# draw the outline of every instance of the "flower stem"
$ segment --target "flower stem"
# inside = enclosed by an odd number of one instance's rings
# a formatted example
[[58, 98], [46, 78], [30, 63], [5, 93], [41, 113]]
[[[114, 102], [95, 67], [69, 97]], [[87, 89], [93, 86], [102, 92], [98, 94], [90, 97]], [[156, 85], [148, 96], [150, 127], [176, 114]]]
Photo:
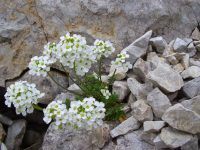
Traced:
[[102, 65], [101, 67], [102, 63], [102, 57], [100, 57], [98, 65], [99, 69], [98, 67], [99, 71], [99, 76], [101, 82], [101, 69]]
[[43, 108], [36, 104], [33, 104], [33, 108], [40, 111], [43, 111]]

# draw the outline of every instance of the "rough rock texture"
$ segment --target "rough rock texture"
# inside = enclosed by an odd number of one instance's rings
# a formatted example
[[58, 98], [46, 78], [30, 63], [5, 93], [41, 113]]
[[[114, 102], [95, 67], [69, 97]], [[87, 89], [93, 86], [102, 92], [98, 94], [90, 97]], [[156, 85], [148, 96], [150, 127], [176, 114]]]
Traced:
[[133, 117], [129, 117], [129, 118], [120, 124], [112, 130], [111, 130], [110, 134], [112, 138], [114, 138], [120, 135], [123, 135], [129, 132], [130, 131], [138, 129], [140, 127], [140, 123]]
[[166, 43], [165, 39], [162, 39], [164, 38], [160, 36], [160, 37], [151, 38], [150, 41], [150, 42], [153, 47], [157, 52], [162, 54], [164, 50], [167, 46], [167, 41]]
[[158, 88], [156, 88], [148, 94], [147, 99], [147, 103], [152, 107], [153, 113], [154, 113], [156, 117], [161, 118], [164, 113], [171, 105], [170, 101], [166, 95], [161, 92]]
[[168, 148], [168, 147], [161, 139], [159, 134], [158, 136], [154, 138], [153, 142], [155, 146], [157, 149]]
[[196, 78], [200, 76], [200, 67], [194, 66], [192, 66], [188, 68], [181, 73], [181, 76], [184, 78], [182, 79], [191, 78]]
[[197, 136], [193, 136], [193, 138], [188, 142], [182, 146], [181, 145], [181, 150], [199, 150], [198, 141], [198, 137]]
[[156, 69], [150, 72], [149, 73], [147, 76], [156, 86], [158, 86], [167, 92], [174, 92], [180, 89], [183, 85], [184, 84], [183, 81], [182, 77], [168, 65], [166, 64], [159, 64]]
[[188, 81], [188, 82], [184, 84], [183, 89], [183, 91], [186, 95], [187, 96], [190, 98], [192, 98], [200, 94], [200, 77], [194, 79], [190, 81]]
[[193, 111], [184, 107], [184, 106], [180, 104], [176, 104], [168, 109], [166, 111], [162, 117], [162, 121], [163, 120], [169, 124], [171, 126], [176, 129], [184, 131], [190, 133], [194, 134], [199, 133], [200, 133], [200, 115]]
[[97, 149], [97, 150], [103, 146], [109, 139], [109, 131], [107, 126], [103, 126], [102, 129], [97, 130], [93, 132], [93, 133], [81, 130], [78, 131], [73, 129], [69, 127], [66, 127], [60, 130], [55, 129], [53, 125], [54, 124], [51, 124], [46, 133], [43, 141], [43, 145], [42, 149], [45, 150], [88, 150], [92, 150]]
[[169, 147], [172, 148], [178, 148], [178, 147], [182, 146], [193, 139], [193, 138], [192, 134], [185, 133], [169, 127], [165, 128], [163, 128], [160, 135], [161, 140]]
[[158, 132], [165, 126], [165, 122], [163, 121], [145, 121], [143, 124], [144, 132]]
[[109, 0], [104, 1], [94, 0], [57, 1], [51, 0], [34, 0], [24, 1], [20, 0], [16, 1], [8, 0], [2, 0], [0, 3], [1, 18], [0, 23], [0, 46], [1, 50], [0, 55], [0, 81], [1, 85], [5, 85], [5, 80], [14, 78], [20, 75], [22, 71], [26, 68], [28, 63], [33, 55], [38, 55], [42, 49], [42, 45], [57, 38], [68, 30], [73, 32], [80, 33], [88, 37], [90, 43], [95, 38], [109, 39], [114, 42], [118, 50], [123, 48], [144, 33], [144, 31], [153, 30], [153, 33], [157, 35], [162, 35], [168, 40], [177, 37], [184, 37], [189, 35], [196, 26], [200, 19], [200, 11], [198, 8], [200, 4], [199, 0], [188, 0], [184, 1], [180, 0], [175, 1], [173, 0], [165, 1], [155, 0], [153, 4], [148, 0], [139, 1], [133, 0], [123, 1], [119, 0], [115, 1]]

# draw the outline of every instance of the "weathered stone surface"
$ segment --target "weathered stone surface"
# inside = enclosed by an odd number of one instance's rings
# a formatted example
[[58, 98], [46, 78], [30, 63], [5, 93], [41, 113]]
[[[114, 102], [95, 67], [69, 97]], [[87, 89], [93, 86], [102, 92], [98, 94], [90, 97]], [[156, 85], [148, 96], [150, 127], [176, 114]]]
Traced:
[[167, 43], [164, 39], [163, 37], [159, 36], [160, 37], [155, 37], [150, 39], [150, 43], [157, 52], [162, 54], [167, 45]]
[[189, 66], [189, 56], [190, 58], [189, 54], [185, 54], [182, 58], [181, 63], [186, 70]]
[[182, 146], [188, 142], [192, 140], [193, 136], [190, 134], [183, 132], [177, 130], [170, 127], [166, 127], [168, 128], [163, 128], [161, 131], [160, 137], [161, 139], [168, 147], [173, 148], [177, 148], [181, 146]]
[[126, 98], [130, 91], [129, 89], [126, 81], [116, 81], [113, 83], [113, 87], [112, 92], [117, 94], [118, 96], [119, 101], [121, 101], [121, 102]]
[[143, 124], [144, 132], [158, 132], [165, 126], [165, 122], [163, 121], [145, 121]]
[[179, 63], [173, 66], [174, 71], [175, 70], [179, 73], [181, 73], [184, 69], [184, 68], [181, 63]]
[[134, 131], [118, 138], [117, 141], [117, 145], [116, 150], [133, 150], [134, 147], [134, 150], [153, 150], [154, 148], [155, 147], [148, 143], [147, 143], [140, 138], [140, 137], [143, 132], [142, 130], [136, 130], [138, 131]]
[[[156, 66], [157, 68], [158, 64], [162, 63], [166, 63], [166, 60], [164, 58], [160, 57], [154, 52], [151, 52], [147, 54], [147, 62], [149, 62], [153, 64], [155, 68]], [[154, 67], [153, 69], [155, 69]]]
[[157, 135], [157, 133], [149, 132], [143, 132], [140, 136], [141, 139], [146, 142], [152, 145], [154, 145], [154, 142], [153, 141]]
[[[27, 72], [19, 79], [17, 80], [23, 80], [27, 81], [31, 83], [35, 83], [38, 90], [45, 93], [45, 95], [44, 97], [40, 99], [40, 103], [47, 104], [54, 100], [55, 96], [60, 93], [65, 91], [65, 90], [56, 84], [51, 78], [47, 77], [42, 77], [32, 76]], [[51, 73], [55, 79], [56, 80], [60, 83], [62, 83], [63, 86], [67, 88], [68, 84], [68, 80], [66, 79], [65, 75], [63, 75], [59, 73], [52, 71]], [[13, 83], [17, 81], [15, 79], [14, 81], [10, 81], [6, 82], [6, 86], [8, 86]]]
[[196, 78], [200, 76], [200, 67], [196, 66], [191, 66], [185, 70], [181, 73], [181, 76], [184, 78], [182, 79], [192, 78]]
[[144, 56], [146, 54], [150, 38], [151, 38], [152, 32], [153, 31], [149, 31], [147, 32], [142, 36], [136, 40], [134, 42], [124, 49], [125, 50], [127, 51], [130, 56], [127, 60], [130, 61], [131, 64], [133, 64], [136, 60], [142, 56]]
[[173, 45], [173, 50], [176, 52], [182, 52], [186, 51], [187, 45], [187, 43], [183, 40], [179, 38], [176, 38], [176, 39]]
[[171, 105], [170, 101], [166, 95], [161, 92], [158, 88], [156, 88], [148, 94], [147, 99], [147, 103], [152, 107], [153, 113], [154, 113], [156, 117], [161, 118], [165, 111], [170, 107], [171, 107]]
[[24, 120], [18, 120], [14, 122], [8, 129], [7, 135], [5, 143], [7, 147], [9, 150], [13, 150], [16, 149], [16, 150], [20, 149], [20, 146], [22, 142], [25, 132], [26, 128], [26, 121]]
[[200, 40], [200, 33], [198, 28], [196, 27], [192, 33], [191, 38], [195, 40]]
[[192, 42], [188, 45], [187, 50], [187, 52], [191, 58], [192, 57], [196, 54], [197, 51], [193, 43]]
[[158, 149], [168, 148], [168, 147], [161, 139], [159, 134], [158, 137], [157, 135], [153, 141], [154, 144], [157, 149], [160, 150]]
[[163, 114], [162, 119], [163, 120], [166, 122], [171, 126], [176, 129], [190, 133], [194, 134], [199, 133], [200, 133], [200, 115], [193, 111], [184, 107], [183, 105], [179, 104], [175, 104], [175, 105], [166, 110], [167, 111]]
[[152, 87], [151, 83], [148, 82], [144, 84], [139, 83], [136, 79], [132, 78], [128, 78], [127, 81], [128, 86], [130, 90], [133, 95], [134, 96], [138, 99], [146, 99], [147, 95], [151, 90], [152, 92]]
[[189, 63], [190, 66], [196, 66], [200, 67], [200, 60], [197, 60], [193, 58], [190, 58]]
[[119, 68], [115, 71], [115, 68], [111, 67], [110, 66], [109, 76], [112, 76], [114, 73], [115, 72], [115, 76], [116, 80], [123, 80], [126, 76], [126, 72], [124, 72], [124, 70], [120, 68]]
[[81, 150], [85, 149], [90, 150], [99, 150], [98, 146], [102, 147], [103, 144], [105, 144], [105, 140], [108, 140], [109, 138], [109, 132], [107, 127], [103, 126], [102, 129], [98, 129], [93, 131], [93, 133], [85, 130], [76, 130], [70, 127], [67, 127], [67, 126], [60, 130], [55, 129], [53, 125], [54, 124], [51, 124], [48, 129], [45, 135], [43, 142], [42, 149], [45, 150]]
[[144, 102], [144, 100], [137, 100], [136, 103], [135, 101], [131, 107], [132, 107], [132, 115], [138, 120], [142, 122], [146, 121], [150, 121], [153, 120], [153, 115], [151, 107]]
[[111, 130], [110, 134], [112, 138], [114, 138], [120, 135], [123, 135], [131, 131], [138, 129], [140, 127], [140, 123], [133, 117], [129, 117], [128, 119], [124, 121], [112, 130]]
[[131, 108], [131, 106], [136, 100], [136, 97], [132, 95], [134, 94], [130, 93], [128, 99], [128, 104]]
[[102, 150], [114, 150], [116, 147], [116, 143], [115, 145], [112, 141], [110, 142], [104, 147], [103, 148]]
[[4, 139], [6, 135], [6, 133], [4, 129], [2, 124], [0, 122], [0, 141], [1, 143]]
[[149, 73], [147, 76], [154, 84], [154, 85], [158, 86], [167, 92], [174, 92], [180, 89], [183, 85], [184, 84], [183, 81], [182, 77], [168, 65], [166, 64], [159, 64], [156, 69], [150, 72]]
[[192, 80], [185, 83], [183, 87], [183, 91], [186, 95], [187, 96], [190, 98], [192, 98], [200, 94], [200, 77], [196, 78]]
[[175, 65], [179, 63], [179, 62], [175, 56], [174, 55], [173, 53], [172, 55], [170, 55], [166, 56], [167, 61], [172, 65]]
[[197, 136], [193, 136], [193, 138], [188, 142], [182, 146], [181, 145], [181, 150], [199, 150], [198, 141], [198, 137]]

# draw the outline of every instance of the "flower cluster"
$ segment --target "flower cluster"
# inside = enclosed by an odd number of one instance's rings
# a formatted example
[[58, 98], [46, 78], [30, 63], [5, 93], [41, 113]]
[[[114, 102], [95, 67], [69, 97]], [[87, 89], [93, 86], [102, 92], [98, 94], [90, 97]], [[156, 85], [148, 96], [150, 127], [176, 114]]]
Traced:
[[117, 69], [121, 69], [125, 72], [126, 72], [130, 69], [132, 68], [132, 64], [129, 63], [131, 62], [126, 62], [126, 59], [130, 57], [129, 56], [126, 51], [122, 51], [119, 55], [118, 53], [116, 60], [111, 62], [111, 66], [112, 64], [111, 68]]
[[41, 75], [45, 77], [50, 70], [50, 65], [55, 62], [52, 60], [47, 56], [39, 56], [41, 57], [36, 56], [32, 58], [30, 63], [29, 64], [29, 70], [30, 68], [29, 74], [34, 75], [40, 76]]
[[101, 89], [101, 92], [103, 96], [107, 99], [110, 99], [108, 98], [112, 95], [111, 94], [108, 89], [107, 86], [105, 89]]
[[105, 57], [109, 57], [115, 50], [115, 49], [112, 44], [111, 42], [107, 41], [103, 42], [105, 41], [100, 40], [96, 39], [98, 40], [95, 40], [94, 45], [94, 49], [93, 49], [97, 57], [97, 59], [99, 59], [103, 56]]
[[37, 104], [38, 103], [38, 99], [44, 96], [44, 93], [40, 93], [40, 91], [36, 89], [36, 85], [35, 84], [31, 84], [26, 81], [18, 81], [11, 85], [7, 88], [7, 91], [5, 95], [5, 100], [6, 98], [5, 104], [10, 108], [12, 103], [16, 109], [16, 113], [18, 114], [22, 113], [23, 117], [24, 116], [28, 113], [32, 113], [33, 111], [33, 104]]
[[56, 62], [56, 58], [57, 50], [56, 43], [49, 43], [51, 42], [47, 43], [44, 47], [43, 55], [46, 56], [48, 56], [51, 60], [52, 62]]
[[87, 45], [86, 42], [85, 38], [79, 35], [73, 34], [71, 37], [69, 33], [68, 33], [64, 36], [62, 36], [60, 41], [57, 45], [57, 58], [64, 66], [74, 70], [76, 74], [82, 76], [86, 74], [84, 73], [87, 73], [91, 67], [91, 66], [95, 61], [96, 63], [96, 57], [93, 53], [92, 47]]
[[55, 123], [56, 127], [61, 128], [62, 128], [63, 124], [66, 124], [67, 122], [67, 115], [68, 115], [67, 111], [66, 104], [63, 104], [63, 102], [58, 100], [59, 101], [54, 101], [49, 104], [43, 111], [44, 112], [44, 116], [43, 120], [48, 124], [49, 123], [53, 120], [55, 120]]
[[90, 98], [85, 98], [81, 101], [73, 101], [71, 102], [68, 114], [69, 116], [69, 123], [73, 126], [77, 128], [82, 128], [90, 130], [90, 129], [95, 128], [102, 125], [103, 123], [103, 119], [105, 116], [105, 112], [104, 103], [96, 101], [93, 97], [88, 97]]

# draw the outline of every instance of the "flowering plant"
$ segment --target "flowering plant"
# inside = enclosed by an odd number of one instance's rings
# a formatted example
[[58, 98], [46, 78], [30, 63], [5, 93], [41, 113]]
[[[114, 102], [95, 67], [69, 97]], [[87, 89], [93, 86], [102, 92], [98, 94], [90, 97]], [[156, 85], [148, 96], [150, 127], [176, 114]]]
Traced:
[[[107, 120], [118, 120], [124, 114], [121, 108], [121, 104], [118, 102], [116, 94], [111, 92], [111, 85], [115, 78], [115, 74], [118, 69], [125, 71], [126, 72], [133, 66], [125, 60], [130, 56], [124, 51], [117, 55], [116, 60], [111, 62], [111, 66], [114, 71], [110, 76], [110, 80], [106, 83], [102, 81], [102, 65], [105, 58], [110, 56], [115, 50], [111, 42], [108, 41], [96, 40], [93, 45], [88, 45], [85, 38], [79, 35], [67, 33], [67, 34], [61, 37], [59, 43], [49, 43], [44, 46], [43, 56], [34, 56], [29, 64], [29, 72], [31, 75], [42, 76], [44, 77], [48, 75], [57, 85], [72, 93], [76, 96], [76, 101], [66, 99], [65, 101], [61, 100], [52, 101], [46, 108], [39, 107], [39, 100], [44, 94], [37, 90], [35, 84], [31, 84], [25, 81], [19, 81], [9, 87], [5, 96], [6, 100], [5, 102], [8, 107], [10, 107], [12, 103], [16, 109], [17, 114], [22, 113], [22, 115], [33, 112], [33, 108], [44, 111], [44, 120], [47, 124], [53, 121], [56, 127], [61, 128], [65, 125], [69, 125], [75, 128], [84, 128], [89, 130], [95, 127], [102, 125], [104, 119]], [[50, 66], [55, 63], [59, 64], [62, 69], [62, 71], [66, 73], [66, 77], [74, 82], [80, 89], [81, 93], [69, 90], [56, 81], [50, 73], [51, 67]], [[95, 69], [93, 69], [93, 73], [90, 72], [92, 66], [99, 66]]]

